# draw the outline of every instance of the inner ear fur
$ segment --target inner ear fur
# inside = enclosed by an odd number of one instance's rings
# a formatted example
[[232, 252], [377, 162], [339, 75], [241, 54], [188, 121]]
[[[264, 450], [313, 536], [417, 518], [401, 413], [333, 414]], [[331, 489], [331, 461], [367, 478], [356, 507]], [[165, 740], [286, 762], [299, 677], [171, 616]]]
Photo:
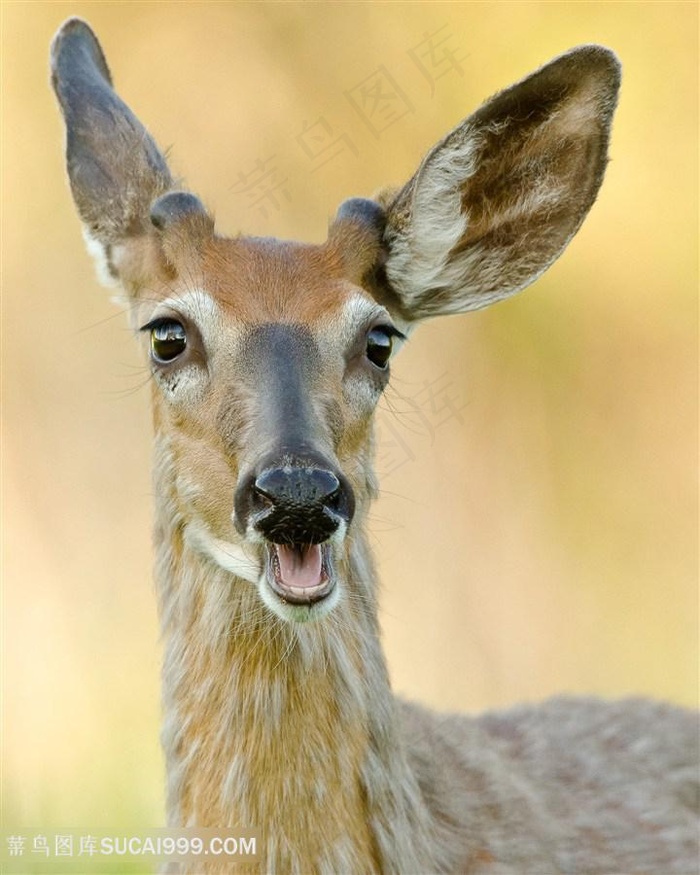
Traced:
[[620, 66], [613, 52], [599, 46], [583, 46], [563, 55], [520, 82], [492, 98], [445, 137], [428, 153], [414, 177], [394, 195], [384, 193], [379, 200], [386, 206], [387, 277], [402, 306], [404, 318], [414, 319], [481, 308], [519, 291], [539, 276], [561, 253], [580, 226], [597, 195], [604, 175], [611, 122], [620, 82]]

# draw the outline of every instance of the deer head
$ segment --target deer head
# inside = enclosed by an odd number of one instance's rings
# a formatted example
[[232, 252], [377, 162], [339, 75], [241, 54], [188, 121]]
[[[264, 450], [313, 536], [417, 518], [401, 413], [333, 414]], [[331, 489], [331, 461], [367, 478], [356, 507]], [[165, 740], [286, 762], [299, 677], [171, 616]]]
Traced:
[[376, 489], [371, 465], [373, 412], [389, 378], [391, 357], [419, 320], [481, 308], [518, 292], [538, 277], [563, 251], [590, 209], [603, 179], [611, 121], [619, 84], [619, 65], [611, 51], [594, 45], [576, 48], [489, 100], [430, 150], [411, 179], [401, 188], [372, 200], [353, 198], [340, 205], [324, 244], [314, 245], [268, 239], [219, 236], [211, 215], [196, 196], [177, 187], [154, 140], [114, 91], [106, 61], [94, 34], [84, 22], [73, 18], [58, 33], [52, 48], [52, 80], [66, 121], [68, 174], [85, 235], [107, 282], [120, 285], [152, 372], [156, 436], [163, 448], [159, 482], [187, 545], [234, 575], [281, 619], [298, 622], [324, 617], [343, 598], [363, 596], [347, 588], [370, 586], [347, 575], [349, 550]]

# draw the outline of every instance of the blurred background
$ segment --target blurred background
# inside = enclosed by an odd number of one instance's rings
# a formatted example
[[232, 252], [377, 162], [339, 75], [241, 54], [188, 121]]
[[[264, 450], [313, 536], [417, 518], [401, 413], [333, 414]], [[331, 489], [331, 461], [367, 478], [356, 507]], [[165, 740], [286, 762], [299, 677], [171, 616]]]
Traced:
[[121, 94], [170, 154], [171, 165], [216, 213], [219, 230], [320, 241], [339, 202], [408, 179], [426, 150], [484, 99], [575, 44], [599, 41], [618, 52], [625, 71], [606, 182], [589, 218], [563, 258], [526, 294], [471, 316], [434, 321], [418, 331], [399, 358], [379, 418], [378, 461], [383, 493], [373, 512], [372, 533], [383, 582], [382, 625], [395, 690], [439, 708], [475, 711], [564, 692], [609, 696], [652, 695], [693, 706], [698, 696], [697, 525], [697, 4], [688, 3], [574, 3], [327, 4], [2, 2], [2, 52], [3, 702], [3, 826], [141, 828], [163, 824], [163, 772], [159, 743], [159, 641], [151, 572], [150, 428], [147, 372], [121, 314], [95, 279], [64, 177], [62, 124], [48, 82], [48, 46], [55, 29], [69, 15], [86, 17], [100, 37]]

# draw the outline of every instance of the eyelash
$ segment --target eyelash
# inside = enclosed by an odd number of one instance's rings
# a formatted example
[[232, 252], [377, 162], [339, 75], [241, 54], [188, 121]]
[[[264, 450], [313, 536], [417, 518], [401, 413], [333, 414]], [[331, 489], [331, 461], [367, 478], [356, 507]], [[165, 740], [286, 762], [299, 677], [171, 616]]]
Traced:
[[147, 332], [163, 326], [169, 323], [176, 322], [183, 324], [181, 319], [174, 317], [157, 317], [140, 327], [138, 332]]

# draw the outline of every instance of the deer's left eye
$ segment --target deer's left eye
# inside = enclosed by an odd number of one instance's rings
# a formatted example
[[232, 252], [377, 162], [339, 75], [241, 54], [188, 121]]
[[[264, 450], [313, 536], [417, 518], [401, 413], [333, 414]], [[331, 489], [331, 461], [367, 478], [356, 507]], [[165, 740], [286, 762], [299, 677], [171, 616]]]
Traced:
[[162, 319], [144, 327], [150, 329], [151, 347], [151, 353], [154, 360], [159, 363], [166, 364], [175, 360], [184, 352], [187, 344], [187, 338], [184, 326], [179, 321], [168, 319]]
[[381, 369], [385, 369], [391, 356], [393, 344], [393, 336], [394, 332], [381, 327], [375, 327], [368, 333], [367, 338], [366, 354], [368, 359], [377, 367]]

